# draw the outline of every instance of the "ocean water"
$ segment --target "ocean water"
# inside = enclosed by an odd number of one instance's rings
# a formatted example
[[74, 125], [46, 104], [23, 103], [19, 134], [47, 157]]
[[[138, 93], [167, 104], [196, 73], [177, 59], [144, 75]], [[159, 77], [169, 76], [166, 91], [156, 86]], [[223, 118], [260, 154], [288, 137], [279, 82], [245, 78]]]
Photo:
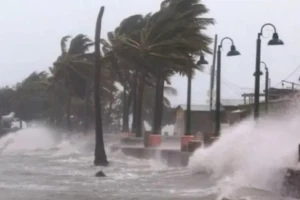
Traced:
[[[39, 126], [32, 128], [27, 128], [15, 133], [6, 136], [0, 139], [0, 199], [11, 200], [64, 200], [135, 199], [197, 199], [210, 200], [226, 198], [233, 199], [263, 199], [268, 200], [283, 199], [280, 195], [285, 173], [288, 167], [298, 167], [298, 145], [300, 141], [300, 116], [295, 108], [287, 115], [283, 116], [277, 115], [262, 119], [257, 124], [252, 119], [248, 119], [237, 125], [224, 130], [221, 138], [210, 147], [198, 149], [191, 157], [188, 167], [174, 167], [165, 165], [159, 160], [146, 160], [129, 157], [119, 152], [109, 152], [109, 146], [119, 142], [118, 135], [105, 135], [105, 140], [110, 166], [105, 168], [93, 167], [93, 158], [94, 138], [93, 134], [88, 135], [74, 134], [70, 136], [59, 131]], [[100, 178], [93, 177], [98, 170], [102, 170], [108, 177]]]

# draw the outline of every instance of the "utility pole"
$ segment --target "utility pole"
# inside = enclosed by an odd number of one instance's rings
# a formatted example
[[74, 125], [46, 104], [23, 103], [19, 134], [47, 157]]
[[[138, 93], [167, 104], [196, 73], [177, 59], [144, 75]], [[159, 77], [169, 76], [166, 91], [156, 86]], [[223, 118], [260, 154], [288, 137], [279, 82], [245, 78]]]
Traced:
[[[215, 35], [214, 44], [213, 61], [212, 63], [210, 77], [210, 92], [209, 103], [211, 122], [215, 121], [214, 120], [213, 103], [214, 96], [214, 92], [215, 76], [215, 71], [216, 55], [218, 39], [218, 35], [217, 34]], [[215, 124], [211, 123], [211, 130], [214, 131], [214, 125]]]
[[215, 67], [216, 57], [217, 43], [218, 39], [218, 35], [217, 34], [215, 35], [214, 44], [213, 60], [211, 68], [210, 87], [210, 102], [209, 100], [210, 111], [212, 111], [213, 101], [213, 92], [214, 88], [215, 76]]
[[269, 96], [269, 71], [267, 67], [265, 67], [266, 71], [265, 80], [265, 108], [267, 114], [268, 112]]

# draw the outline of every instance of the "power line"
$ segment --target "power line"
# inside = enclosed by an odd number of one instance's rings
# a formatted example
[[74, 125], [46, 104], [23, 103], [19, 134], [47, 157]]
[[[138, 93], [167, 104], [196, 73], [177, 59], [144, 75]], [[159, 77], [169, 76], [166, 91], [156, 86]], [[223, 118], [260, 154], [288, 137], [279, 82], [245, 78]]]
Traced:
[[[287, 77], [280, 81], [272, 87], [275, 87], [282, 83], [282, 81], [285, 81], [295, 74], [300, 68], [300, 65], [298, 65]], [[237, 88], [241, 89], [242, 90], [248, 89], [252, 89], [254, 88], [249, 88], [238, 86], [238, 85], [231, 82], [227, 80], [227, 82], [236, 87]], [[212, 73], [203, 71], [203, 73], [209, 74], [209, 75]], [[222, 78], [225, 80], [226, 80], [223, 76]]]
[[[239, 92], [238, 92], [233, 89], [232, 88], [228, 83], [224, 82], [224, 83], [227, 87], [224, 88], [228, 90], [228, 91], [232, 91], [231, 92], [236, 94], [237, 95], [241, 96], [243, 94]], [[231, 96], [232, 98], [232, 95]]]
[[228, 83], [237, 88], [241, 90], [251, 90], [249, 89], [254, 90], [254, 88], [252, 88], [247, 87], [239, 86], [236, 84], [228, 80], [223, 77], [222, 78], [228, 82]]
[[[293, 74], [294, 76], [294, 72], [295, 74], [300, 68], [300, 64], [296, 69], [289, 74], [285, 79], [282, 80], [285, 81], [291, 77]], [[282, 83], [282, 81], [278, 82], [278, 83], [274, 85], [274, 87]]]
[[[239, 86], [236, 84], [230, 81], [222, 76], [222, 82], [226, 81], [228, 83], [226, 84], [231, 84], [231, 85], [236, 87], [237, 88], [241, 90], [243, 90], [248, 89], [246, 90], [255, 89], [253, 88], [243, 87]], [[211, 75], [211, 73], [209, 72], [203, 71], [201, 72], [209, 75]]]

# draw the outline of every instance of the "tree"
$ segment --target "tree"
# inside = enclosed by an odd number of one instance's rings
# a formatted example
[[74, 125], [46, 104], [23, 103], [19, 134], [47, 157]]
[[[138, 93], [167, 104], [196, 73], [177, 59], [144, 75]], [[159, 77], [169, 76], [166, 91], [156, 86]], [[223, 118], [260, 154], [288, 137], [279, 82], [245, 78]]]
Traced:
[[[84, 121], [84, 130], [87, 131], [87, 121], [95, 120], [96, 137], [95, 158], [95, 165], [104, 165], [108, 163], [104, 149], [103, 138], [103, 127], [102, 120], [107, 124], [118, 124], [122, 113], [122, 131], [129, 132], [129, 116], [131, 112], [133, 116], [132, 129], [138, 136], [142, 136], [142, 124], [144, 120], [152, 123], [153, 133], [160, 134], [162, 125], [167, 122], [164, 112], [170, 113], [171, 109], [165, 96], [166, 85], [170, 83], [170, 77], [177, 73], [189, 75], [200, 69], [195, 63], [196, 56], [200, 51], [210, 53], [209, 45], [212, 40], [202, 32], [208, 25], [213, 24], [214, 20], [201, 17], [209, 10], [198, 0], [164, 0], [161, 5], [161, 9], [153, 14], [131, 16], [123, 20], [115, 30], [107, 34], [108, 40], [104, 40], [100, 38], [102, 16], [104, 11], [104, 6], [100, 11], [97, 21], [96, 39], [94, 44], [86, 35], [80, 34], [72, 38], [68, 36], [63, 37], [60, 44], [61, 48], [61, 54], [54, 63], [49, 76], [41, 78], [41, 82], [47, 82], [47, 84], [20, 84], [10, 91], [3, 89], [3, 96], [18, 95], [25, 100], [18, 104], [18, 112], [30, 119], [38, 118], [38, 116], [32, 116], [25, 110], [29, 105], [42, 112], [41, 117], [51, 117], [51, 122], [59, 122], [65, 117], [69, 130], [71, 126], [70, 118], [71, 114]], [[41, 92], [38, 99], [34, 99], [29, 96], [34, 93]], [[89, 47], [95, 44], [95, 52], [89, 53]], [[115, 84], [121, 82], [123, 93]], [[12, 103], [13, 107], [17, 108], [17, 103]], [[154, 95], [155, 101], [149, 101]], [[9, 102], [0, 100], [4, 104]], [[102, 53], [100, 49], [100, 43], [102, 47]], [[106, 115], [102, 117], [101, 112]], [[91, 120], [88, 120], [89, 115]]]
[[101, 114], [100, 93], [100, 79], [99, 81], [101, 74], [101, 60], [100, 43], [100, 39], [102, 20], [103, 15], [104, 11], [104, 7], [102, 6], [99, 13], [97, 20], [95, 34], [95, 60], [94, 87], [94, 101], [95, 107], [95, 134], [96, 138], [95, 155], [94, 165], [99, 166], [107, 166], [108, 164], [107, 157], [105, 151], [103, 137], [102, 117]]
[[15, 110], [15, 103], [17, 99], [15, 98], [16, 96], [16, 90], [7, 86], [5, 87], [0, 89], [0, 116], [6, 115]]
[[61, 83], [60, 87], [64, 88], [66, 96], [65, 98], [66, 114], [66, 118], [67, 126], [70, 131], [71, 127], [70, 120], [71, 113], [72, 97], [76, 96], [80, 98], [86, 98], [86, 91], [89, 87], [89, 81], [91, 77], [92, 71], [92, 62], [85, 58], [85, 55], [88, 51], [90, 46], [93, 44], [90, 39], [86, 36], [82, 34], [79, 34], [71, 40], [68, 49], [67, 47], [67, 43], [71, 36], [66, 36], [62, 38], [61, 43], [61, 54], [58, 58], [54, 64], [53, 70], [54, 81]]
[[208, 11], [206, 7], [197, 0], [167, 0], [162, 3], [161, 8], [158, 12], [144, 16], [136, 15], [129, 17], [122, 21], [119, 26], [114, 32], [109, 34], [109, 39], [114, 57], [123, 62], [128, 63], [136, 74], [136, 78], [133, 78], [133, 93], [137, 93], [136, 97], [134, 95], [134, 102], [137, 102], [137, 106], [132, 106], [137, 109], [134, 119], [136, 118], [136, 130], [137, 136], [141, 136], [142, 128], [142, 118], [143, 92], [148, 78], [152, 78], [156, 79], [157, 91], [155, 101], [155, 116], [159, 119], [154, 121], [155, 132], [160, 133], [159, 129], [161, 122], [160, 114], [162, 102], [163, 86], [166, 78], [164, 74], [166, 72], [173, 74], [178, 73], [188, 74], [199, 67], [195, 63], [193, 55], [200, 51], [210, 53], [209, 45], [212, 39], [203, 34], [203, 30], [210, 24], [214, 23], [213, 19], [199, 17]]
[[48, 92], [47, 94], [45, 85], [41, 84], [43, 82], [48, 78], [48, 74], [45, 72], [36, 73], [38, 72], [34, 72], [31, 74], [21, 82], [16, 85], [14, 91], [15, 89], [15, 97], [14, 95], [15, 100], [12, 104], [12, 109], [16, 112], [16, 116], [22, 120], [27, 121], [42, 119], [48, 119], [50, 110], [49, 107], [50, 102]]

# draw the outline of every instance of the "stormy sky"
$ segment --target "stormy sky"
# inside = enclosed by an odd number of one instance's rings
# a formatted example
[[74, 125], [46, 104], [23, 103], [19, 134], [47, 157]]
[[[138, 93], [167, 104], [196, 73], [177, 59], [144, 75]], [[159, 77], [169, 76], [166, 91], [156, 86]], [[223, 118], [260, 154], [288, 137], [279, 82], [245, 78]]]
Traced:
[[[0, 47], [0, 86], [11, 85], [21, 80], [34, 71], [47, 70], [60, 53], [60, 39], [66, 35], [74, 36], [80, 33], [86, 34], [93, 39], [95, 23], [100, 6], [106, 6], [103, 24], [103, 35], [112, 30], [126, 17], [135, 14], [145, 14], [159, 10], [161, 0], [1, 0], [0, 5], [1, 16], [0, 21]], [[284, 46], [271, 47], [266, 45], [272, 34], [272, 28], [265, 28], [262, 49], [262, 60], [266, 62], [270, 70], [271, 86], [282, 87], [280, 81], [284, 79], [297, 82], [300, 75], [300, 69], [289, 76], [300, 64], [300, 24], [299, 15], [300, 1], [296, 0], [201, 0], [211, 10], [207, 17], [213, 17], [217, 22], [215, 26], [210, 26], [206, 33], [212, 37], [217, 33], [220, 38], [228, 36], [233, 38], [236, 46], [242, 55], [238, 57], [229, 58], [225, 56], [231, 45], [225, 42], [222, 60], [222, 98], [231, 99], [241, 98], [241, 94], [247, 92], [253, 92], [254, 81], [253, 76], [255, 61], [256, 39], [262, 25], [269, 22], [275, 24], [281, 39], [285, 42]], [[205, 104], [207, 99], [207, 91], [209, 87], [209, 73], [210, 64], [203, 73], [198, 72], [193, 81], [192, 104]], [[185, 77], [175, 76], [172, 80], [172, 86], [176, 87], [179, 93], [177, 97], [172, 97], [172, 105], [186, 103], [186, 86], [187, 81]], [[213, 57], [208, 55], [206, 59], [211, 63]], [[264, 88], [264, 79], [260, 87]]]

